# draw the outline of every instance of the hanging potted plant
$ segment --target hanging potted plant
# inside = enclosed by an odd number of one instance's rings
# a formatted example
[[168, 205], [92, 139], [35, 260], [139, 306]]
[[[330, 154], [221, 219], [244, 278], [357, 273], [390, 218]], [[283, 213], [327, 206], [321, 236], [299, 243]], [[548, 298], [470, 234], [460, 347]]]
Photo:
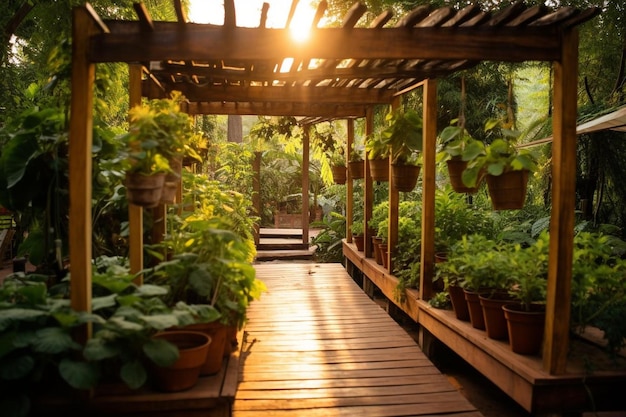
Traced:
[[464, 126], [455, 125], [459, 120], [453, 120], [451, 125], [443, 129], [439, 136], [440, 146], [440, 150], [437, 156], [439, 162], [445, 161], [447, 166], [451, 186], [455, 192], [472, 194], [476, 193], [484, 178], [484, 171], [478, 172], [475, 186], [469, 187], [464, 184], [462, 178], [463, 173], [467, 167], [468, 162], [463, 157], [466, 150], [478, 145], [480, 150], [482, 143], [471, 136]]
[[364, 178], [364, 168], [363, 151], [362, 146], [359, 146], [353, 143], [352, 145], [352, 149], [349, 156], [348, 169], [350, 173], [352, 179], [360, 179]]
[[[462, 158], [468, 162], [467, 168], [462, 175], [463, 183], [469, 187], [476, 187], [480, 177], [484, 171], [493, 208], [497, 210], [516, 209], [522, 209], [525, 202], [529, 173], [536, 171], [537, 163], [531, 152], [525, 149], [518, 149], [515, 145], [520, 136], [519, 132], [501, 128], [502, 136], [494, 140], [487, 146], [477, 141], [464, 150]], [[501, 125], [501, 121], [493, 120], [487, 122], [485, 130], [490, 131]]]
[[536, 354], [540, 351], [543, 337], [545, 318], [545, 303], [547, 287], [548, 255], [549, 240], [548, 233], [544, 231], [533, 245], [523, 249], [518, 243], [510, 254], [510, 271], [513, 283], [510, 293], [517, 302], [503, 306], [507, 323], [510, 345], [513, 352], [523, 354]]
[[330, 157], [331, 165], [331, 169], [333, 177], [334, 182], [341, 185], [345, 184], [347, 180], [347, 173], [346, 160], [344, 152], [343, 147], [339, 147], [332, 153]]
[[417, 179], [420, 171], [420, 160], [422, 145], [422, 121], [417, 112], [411, 109], [404, 111], [400, 109], [387, 114], [386, 120], [389, 124], [387, 128], [383, 130], [382, 136], [389, 149], [392, 160], [393, 187], [398, 191], [407, 192], [412, 191], [417, 183]]
[[367, 137], [365, 144], [365, 148], [369, 164], [370, 175], [373, 181], [381, 182], [385, 182], [389, 180], [389, 148], [386, 142], [382, 136], [382, 130], [377, 130]]

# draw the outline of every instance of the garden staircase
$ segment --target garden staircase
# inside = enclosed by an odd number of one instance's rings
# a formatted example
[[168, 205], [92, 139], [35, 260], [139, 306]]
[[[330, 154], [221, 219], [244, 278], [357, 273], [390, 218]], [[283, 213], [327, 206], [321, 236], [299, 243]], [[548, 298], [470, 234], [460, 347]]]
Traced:
[[[313, 256], [315, 251], [315, 247], [308, 243], [303, 243], [302, 233], [302, 229], [266, 228], [261, 228], [259, 242], [257, 246], [257, 252], [256, 261], [293, 260], [313, 260]], [[315, 236], [317, 231], [309, 230], [309, 237]]]

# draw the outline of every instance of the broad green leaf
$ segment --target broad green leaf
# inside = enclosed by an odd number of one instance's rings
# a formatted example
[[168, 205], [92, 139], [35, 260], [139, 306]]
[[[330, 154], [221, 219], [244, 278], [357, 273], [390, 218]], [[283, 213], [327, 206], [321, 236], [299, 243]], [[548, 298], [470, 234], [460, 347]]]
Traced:
[[143, 350], [147, 357], [155, 363], [156, 365], [164, 367], [171, 366], [179, 357], [179, 352], [177, 347], [171, 343], [167, 342], [166, 340], [153, 338], [143, 346]]
[[100, 374], [96, 364], [82, 361], [75, 361], [65, 358], [59, 363], [59, 373], [69, 385], [76, 389], [89, 389], [95, 387], [98, 382]]
[[499, 163], [493, 163], [489, 164], [487, 168], [487, 172], [492, 175], [497, 176], [501, 175], [504, 171], [505, 165], [501, 162], [497, 162]]
[[14, 343], [16, 336], [16, 331], [12, 331], [8, 332], [4, 332], [0, 334], [0, 358], [4, 357], [4, 356], [17, 348]]
[[37, 310], [21, 308], [11, 308], [7, 309], [0, 310], [0, 331], [5, 329], [14, 322], [22, 321], [26, 321], [30, 322], [47, 315], [46, 312]]
[[162, 330], [167, 329], [171, 327], [177, 326], [179, 324], [177, 319], [175, 315], [169, 314], [159, 314], [155, 315], [145, 315], [141, 317], [142, 320], [153, 328], [158, 330]]
[[104, 340], [96, 337], [90, 339], [87, 343], [83, 351], [83, 354], [87, 360], [98, 361], [105, 359], [110, 358], [117, 356], [120, 352], [120, 348], [117, 344], [113, 343], [108, 343]]
[[30, 354], [24, 354], [17, 357], [7, 358], [0, 363], [0, 379], [7, 380], [16, 380], [25, 378], [33, 369], [35, 365], [35, 360]]
[[79, 349], [80, 345], [74, 341], [67, 331], [59, 327], [49, 327], [36, 331], [37, 337], [34, 341], [33, 339], [32, 345], [34, 350], [40, 352], [54, 354], [64, 352], [71, 349]]
[[123, 364], [120, 370], [120, 375], [121, 379], [125, 382], [128, 387], [132, 389], [137, 389], [144, 385], [147, 379], [147, 375], [146, 371], [144, 367], [140, 361], [135, 360], [135, 361], [128, 362]]
[[92, 310], [97, 311], [104, 308], [112, 307], [116, 305], [117, 294], [114, 293], [107, 296], [92, 298]]

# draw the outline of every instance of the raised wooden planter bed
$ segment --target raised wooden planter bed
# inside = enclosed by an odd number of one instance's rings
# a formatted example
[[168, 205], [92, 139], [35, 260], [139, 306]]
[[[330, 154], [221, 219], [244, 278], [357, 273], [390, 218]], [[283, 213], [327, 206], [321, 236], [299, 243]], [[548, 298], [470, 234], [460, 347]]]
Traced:
[[[81, 414], [96, 417], [102, 417], [116, 415], [168, 417], [193, 417], [197, 416], [210, 417], [230, 417], [238, 383], [238, 372], [240, 357], [240, 350], [238, 349], [225, 359], [221, 371], [215, 375], [201, 377], [197, 385], [186, 391], [169, 393], [155, 391], [149, 388], [143, 388], [137, 391], [131, 391], [124, 386], [104, 387], [90, 397], [85, 394], [82, 398], [77, 390], [68, 395], [48, 395], [38, 398], [35, 402], [33, 415], [42, 416], [64, 416]], [[237, 339], [241, 341], [243, 336], [240, 332]]]
[[[562, 375], [551, 375], [543, 369], [542, 357], [521, 355], [512, 352], [507, 341], [490, 340], [484, 331], [473, 328], [469, 322], [458, 320], [453, 311], [433, 308], [425, 301], [418, 299], [419, 295], [416, 290], [408, 290], [405, 303], [395, 301], [393, 291], [398, 279], [357, 251], [355, 245], [344, 243], [343, 252], [347, 259], [376, 285], [394, 303], [416, 321], [422, 328], [423, 349], [428, 352], [428, 340], [433, 337], [442, 342], [490, 380], [528, 411], [534, 413], [557, 413], [586, 410], [626, 410], [626, 358], [620, 357], [613, 363], [606, 354], [594, 344], [580, 338], [572, 338], [570, 345], [570, 356], [566, 373]], [[586, 360], [597, 368], [590, 370], [585, 369]]]

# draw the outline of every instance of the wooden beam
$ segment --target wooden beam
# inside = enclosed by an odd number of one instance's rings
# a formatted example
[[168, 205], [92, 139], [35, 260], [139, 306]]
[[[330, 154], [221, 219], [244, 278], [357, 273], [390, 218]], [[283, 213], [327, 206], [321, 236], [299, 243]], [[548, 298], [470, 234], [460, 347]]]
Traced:
[[420, 273], [420, 293], [421, 299], [427, 300], [431, 298], [433, 294], [432, 282], [434, 275], [435, 233], [435, 201], [436, 179], [436, 162], [437, 112], [437, 80], [425, 80], [423, 95], [423, 155], [422, 178], [422, 235]]
[[279, 61], [287, 57], [309, 57], [317, 59], [403, 59], [488, 60], [515, 62], [530, 60], [558, 60], [560, 56], [558, 30], [553, 27], [524, 27], [524, 36], [520, 36], [520, 29], [513, 27], [393, 28], [370, 29], [366, 28], [352, 28], [348, 31], [340, 28], [313, 29], [307, 42], [299, 42], [291, 38], [287, 29], [277, 29], [237, 27], [225, 32], [223, 27], [204, 25], [187, 25], [186, 30], [180, 31], [178, 22], [154, 22], [155, 32], [142, 32], [139, 22], [110, 22], [109, 27], [118, 33], [94, 35], [90, 44], [90, 57], [93, 62], [125, 62], [173, 60], [268, 60]]
[[[346, 240], [348, 243], [352, 243], [352, 226], [354, 219], [353, 213], [354, 209], [353, 179], [349, 168], [347, 171], [346, 194]], [[354, 141], [354, 119], [347, 119], [346, 122], [347, 128], [346, 159], [346, 167], [349, 167], [350, 155]]]
[[[98, 32], [98, 28], [89, 12], [83, 8], [74, 8], [72, 19], [72, 44], [71, 111], [69, 139], [69, 250], [72, 278], [70, 282], [71, 307], [77, 311], [91, 311], [92, 285], [92, 217], [91, 213], [92, 179], [92, 128], [93, 106], [93, 88], [95, 77], [95, 66], [88, 59], [88, 48], [89, 36]], [[88, 326], [83, 334], [79, 335], [79, 339], [88, 339], [92, 329]]]
[[227, 115], [231, 114], [248, 115], [291, 116], [300, 116], [333, 118], [336, 119], [354, 117], [364, 117], [366, 110], [366, 106], [358, 105], [318, 105], [314, 103], [309, 104], [295, 103], [259, 103], [225, 102], [204, 102], [200, 103], [189, 103], [187, 111], [190, 115], [207, 114], [218, 114]]
[[302, 154], [302, 225], [302, 244], [309, 244], [309, 187], [310, 183], [309, 172], [310, 160], [309, 162], [310, 148], [310, 124], [303, 127], [303, 141], [302, 145], [303, 149]]
[[[372, 236], [372, 231], [368, 225], [369, 222], [372, 217], [373, 203], [373, 181], [369, 170], [370, 161], [366, 153], [364, 164], [364, 205], [363, 209], [364, 213], [364, 252], [366, 257], [372, 257], [372, 251], [373, 249], [371, 240]], [[373, 109], [372, 107], [368, 107], [366, 111], [365, 130], [365, 138], [369, 137], [374, 132]]]
[[[384, 90], [368, 89], [325, 87], [317, 87], [313, 88], [298, 86], [288, 87], [266, 86], [235, 86], [231, 85], [211, 86], [201, 86], [185, 83], [173, 83], [168, 85], [168, 89], [180, 91], [190, 102], [241, 102], [284, 103], [314, 104], [318, 105], [325, 104], [333, 105], [340, 104], [387, 104], [391, 102], [393, 92]], [[167, 92], [156, 88], [151, 92], [147, 87], [143, 89], [147, 98], [162, 98], [167, 96]], [[143, 84], [153, 84], [152, 80], [146, 79]]]
[[[135, 275], [143, 269], [143, 208], [132, 204], [128, 204], [129, 224], [129, 252], [130, 272]], [[129, 65], [129, 104], [130, 108], [135, 106], [141, 104], [141, 90], [142, 68], [140, 65]], [[134, 282], [138, 285], [142, 284], [142, 277], [138, 276]]]
[[554, 64], [554, 75], [552, 169], [552, 200], [547, 297], [543, 357], [544, 369], [552, 374], [563, 374], [566, 370], [567, 357], [569, 345], [569, 337], [573, 242], [575, 213], [576, 143], [578, 68], [578, 29], [564, 31], [562, 38], [563, 43], [562, 58]]
[[[389, 182], [388, 199], [389, 203], [388, 218], [387, 245], [388, 249], [387, 256], [388, 271], [392, 272], [394, 267], [393, 262], [393, 257], [395, 256], [398, 239], [399, 204], [399, 191], [395, 189], [392, 171], [392, 159], [390, 156], [389, 161], [388, 172]], [[395, 111], [401, 106], [400, 97], [396, 97], [391, 105], [391, 111]]]

